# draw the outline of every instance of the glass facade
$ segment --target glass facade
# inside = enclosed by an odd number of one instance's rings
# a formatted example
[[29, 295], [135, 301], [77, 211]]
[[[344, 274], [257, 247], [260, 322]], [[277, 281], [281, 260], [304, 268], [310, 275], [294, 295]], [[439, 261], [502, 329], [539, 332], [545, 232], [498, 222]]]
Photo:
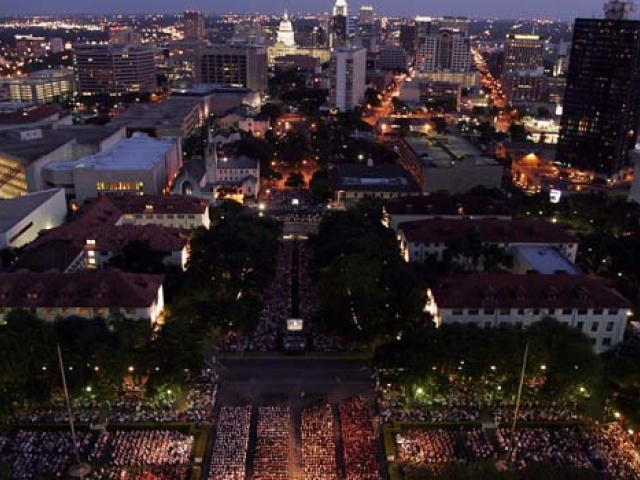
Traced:
[[629, 151], [634, 148], [640, 116], [640, 21], [626, 20], [576, 19], [567, 81], [556, 160], [566, 166], [594, 172], [600, 176], [611, 177], [629, 164]]

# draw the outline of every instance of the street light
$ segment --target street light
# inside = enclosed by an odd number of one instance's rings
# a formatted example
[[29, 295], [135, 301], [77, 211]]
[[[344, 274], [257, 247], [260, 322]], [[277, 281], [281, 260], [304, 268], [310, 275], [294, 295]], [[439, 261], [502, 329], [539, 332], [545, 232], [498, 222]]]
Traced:
[[135, 369], [134, 366], [129, 366], [128, 369], [129, 372], [132, 373], [133, 373]]
[[547, 368], [545, 364], [544, 364], [540, 366], [540, 368], [543, 372], [546, 371]]

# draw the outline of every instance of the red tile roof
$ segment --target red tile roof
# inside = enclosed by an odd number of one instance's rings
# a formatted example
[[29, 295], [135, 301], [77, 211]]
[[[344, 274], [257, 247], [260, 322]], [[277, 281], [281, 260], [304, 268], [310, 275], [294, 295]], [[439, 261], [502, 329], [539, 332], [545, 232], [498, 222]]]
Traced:
[[386, 201], [384, 205], [387, 212], [392, 215], [453, 215], [468, 216], [473, 215], [494, 216], [512, 216], [511, 208], [503, 201], [484, 196], [463, 194], [465, 195], [454, 195], [435, 193], [430, 195], [399, 198]]
[[164, 280], [164, 275], [132, 274], [114, 271], [104, 272], [81, 271], [70, 274], [53, 272], [39, 273], [28, 272], [0, 273], [0, 306], [6, 308], [65, 307], [108, 307], [131, 308], [147, 308], [157, 299], [158, 291]]
[[541, 220], [517, 219], [508, 220], [490, 219], [489, 218], [472, 220], [468, 219], [437, 219], [432, 219], [401, 223], [398, 227], [404, 234], [408, 242], [415, 243], [441, 243], [465, 236], [475, 231], [479, 234], [482, 241], [489, 243], [526, 243], [530, 244], [543, 243], [569, 244], [577, 243], [576, 237], [561, 227]]
[[602, 279], [586, 275], [490, 274], [467, 274], [442, 277], [432, 291], [439, 308], [455, 309], [476, 308], [608, 308], [631, 309], [632, 304]]
[[[148, 241], [152, 250], [160, 252], [175, 252], [183, 249], [188, 244], [188, 231], [178, 228], [158, 226], [153, 224], [141, 225], [115, 225], [123, 213], [113, 201], [114, 197], [101, 197], [82, 208], [77, 218], [59, 227], [41, 232], [38, 238], [29, 245], [12, 270], [26, 269], [33, 271], [62, 270], [85, 249], [87, 240], [96, 240], [96, 250], [117, 254], [128, 244], [134, 241]], [[60, 253], [61, 249], [66, 253], [63, 257]], [[65, 264], [64, 259], [68, 260]]]
[[126, 195], [122, 196], [116, 196], [108, 198], [112, 204], [124, 214], [132, 214], [151, 213], [150, 210], [154, 213], [172, 214], [204, 214], [209, 205], [209, 201], [202, 199], [184, 195], [145, 195], [141, 196], [133, 195]]

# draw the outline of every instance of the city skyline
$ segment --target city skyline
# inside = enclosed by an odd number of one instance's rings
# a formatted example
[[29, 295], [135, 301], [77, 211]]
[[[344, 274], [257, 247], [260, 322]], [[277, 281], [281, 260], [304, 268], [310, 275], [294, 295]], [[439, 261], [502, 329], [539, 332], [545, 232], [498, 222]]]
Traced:
[[[133, 7], [131, 3], [125, 0], [112, 0], [108, 3], [98, 0], [81, 1], [77, 0], [60, 0], [53, 5], [45, 0], [32, 0], [26, 4], [13, 4], [0, 7], [0, 15], [29, 15], [102, 13], [106, 14], [119, 13], [176, 13], [188, 9], [198, 9], [206, 13], [278, 13], [287, 8], [292, 12], [309, 13], [318, 13], [330, 11], [332, 1], [302, 0], [294, 3], [290, 0], [279, 0], [266, 5], [258, 0], [245, 0], [240, 8], [238, 3], [225, 0], [218, 2], [214, 10], [210, 3], [203, 0], [192, 0], [183, 3], [172, 0], [141, 0]], [[471, 0], [456, 0], [441, 6], [417, 5], [409, 0], [399, 0], [392, 3], [379, 1], [350, 2], [350, 7], [354, 11], [364, 4], [371, 4], [378, 14], [405, 16], [421, 15], [459, 15], [481, 18], [501, 18], [510, 19], [530, 17], [547, 18], [572, 19], [576, 17], [602, 17], [602, 0], [590, 0], [572, 3], [547, 0], [538, 1], [528, 0], [516, 3], [505, 0], [496, 0], [482, 4]]]

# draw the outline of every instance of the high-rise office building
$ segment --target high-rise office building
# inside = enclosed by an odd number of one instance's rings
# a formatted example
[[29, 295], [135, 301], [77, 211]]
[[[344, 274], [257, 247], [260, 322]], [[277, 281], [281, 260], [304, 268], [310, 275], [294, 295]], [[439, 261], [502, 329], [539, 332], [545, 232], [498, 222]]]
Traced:
[[185, 40], [192, 40], [199, 41], [204, 40], [205, 36], [204, 21], [204, 16], [201, 12], [189, 10], [183, 13], [183, 35]]
[[640, 21], [625, 19], [624, 13], [632, 10], [618, 1], [608, 2], [613, 11], [607, 13], [605, 19], [576, 19], [563, 105], [563, 113], [556, 160], [564, 165], [594, 172], [602, 177], [611, 177], [629, 164], [629, 154], [636, 142], [638, 125], [640, 121]]
[[196, 70], [196, 78], [199, 83], [208, 83], [239, 86], [249, 88], [255, 91], [267, 91], [267, 49], [262, 46], [237, 44], [239, 45], [218, 45], [202, 49], [197, 53]]
[[359, 25], [370, 25], [374, 23], [374, 11], [372, 5], [362, 5], [360, 8], [358, 22]]
[[462, 72], [470, 70], [471, 64], [470, 42], [469, 37], [460, 31], [448, 30], [442, 30], [435, 34], [431, 34], [424, 36], [421, 44], [417, 47], [415, 64], [418, 71], [425, 72], [443, 71]]
[[507, 34], [505, 41], [505, 72], [512, 72], [524, 70], [535, 70], [543, 66], [544, 42], [546, 41], [541, 37], [537, 35]]
[[88, 96], [104, 94], [116, 96], [131, 93], [154, 92], [157, 88], [156, 70], [153, 47], [146, 45], [97, 45], [82, 44], [74, 46], [74, 63], [78, 93], [83, 96]]
[[346, 0], [337, 0], [333, 8], [330, 24], [330, 48], [336, 48], [346, 43], [349, 37], [349, 18], [348, 5]]
[[142, 35], [134, 29], [130, 27], [123, 27], [115, 26], [113, 27], [109, 27], [109, 43], [116, 45], [137, 45], [143, 43], [143, 39]]
[[331, 62], [332, 69], [331, 94], [332, 104], [340, 111], [348, 111], [359, 105], [363, 102], [366, 88], [366, 69], [367, 53], [366, 49], [359, 48], [351, 46], [343, 46], [334, 50]]

